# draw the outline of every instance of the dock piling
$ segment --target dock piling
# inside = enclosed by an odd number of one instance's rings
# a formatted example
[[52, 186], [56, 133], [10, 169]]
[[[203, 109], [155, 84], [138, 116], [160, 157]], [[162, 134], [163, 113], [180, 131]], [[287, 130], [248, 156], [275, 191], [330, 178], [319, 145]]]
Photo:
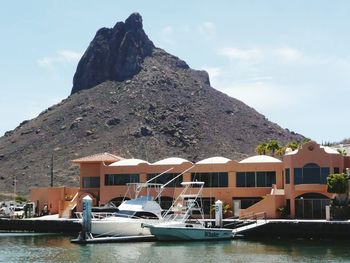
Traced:
[[87, 195], [82, 199], [83, 211], [82, 226], [82, 230], [79, 234], [78, 240], [86, 240], [91, 239], [93, 238], [91, 232], [91, 213], [92, 201], [91, 197]]
[[223, 215], [222, 211], [223, 207], [223, 202], [219, 200], [218, 199], [215, 203], [215, 226], [218, 227], [222, 227], [223, 225]]

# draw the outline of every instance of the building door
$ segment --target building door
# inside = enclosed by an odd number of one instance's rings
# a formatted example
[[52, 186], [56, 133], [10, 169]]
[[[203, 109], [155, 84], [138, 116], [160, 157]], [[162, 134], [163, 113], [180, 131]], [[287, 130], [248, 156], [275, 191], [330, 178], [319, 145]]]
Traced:
[[298, 196], [295, 200], [295, 212], [296, 218], [305, 219], [325, 219], [326, 217], [325, 206], [329, 205], [330, 201], [328, 197], [321, 194], [315, 193], [308, 193]]

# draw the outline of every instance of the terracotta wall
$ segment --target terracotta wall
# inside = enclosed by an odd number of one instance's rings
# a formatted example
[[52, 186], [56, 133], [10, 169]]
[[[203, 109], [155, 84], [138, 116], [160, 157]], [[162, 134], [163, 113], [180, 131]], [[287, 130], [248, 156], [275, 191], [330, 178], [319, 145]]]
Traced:
[[277, 210], [279, 208], [285, 205], [285, 199], [284, 195], [273, 195], [267, 194], [264, 199], [257, 203], [251, 206], [246, 209], [241, 209], [240, 213], [240, 217], [246, 218], [245, 217], [257, 216], [260, 218], [264, 216], [266, 216], [266, 218], [277, 218], [280, 216]]
[[290, 184], [285, 184], [285, 191], [286, 199], [290, 199], [291, 209], [291, 216], [294, 217], [295, 215], [295, 198], [303, 194], [308, 193], [317, 193], [322, 194], [330, 198], [333, 196], [328, 193], [326, 185], [312, 184], [294, 185], [294, 168], [300, 168], [304, 167], [307, 163], [315, 163], [322, 167], [330, 167], [330, 173], [333, 173], [333, 168], [338, 167], [342, 172], [345, 164], [344, 157], [338, 154], [331, 154], [326, 152], [324, 148], [320, 147], [321, 146], [314, 142], [310, 142], [303, 145], [301, 149], [298, 150], [297, 154], [287, 155], [284, 156], [283, 159], [284, 168], [290, 168]]
[[60, 210], [62, 205], [62, 200], [63, 202], [66, 200], [67, 196], [74, 196], [79, 190], [79, 188], [67, 187], [52, 187], [48, 188], [32, 188], [30, 192], [29, 200], [35, 203], [37, 207], [37, 213], [39, 213], [43, 210], [45, 205], [48, 205], [49, 213], [52, 214], [58, 214]]
[[[140, 182], [146, 182], [148, 173], [159, 174], [169, 169], [174, 168], [168, 173], [182, 173], [187, 170], [189, 170], [183, 174], [183, 181], [191, 181], [191, 173], [212, 172], [228, 172], [228, 187], [214, 188], [204, 188], [203, 193], [203, 198], [208, 198], [212, 197], [216, 200], [220, 199], [225, 203], [232, 205], [232, 201], [234, 197], [263, 197], [271, 192], [271, 187], [252, 187], [248, 188], [244, 187], [236, 187], [236, 171], [276, 171], [276, 184], [279, 188], [283, 187], [282, 169], [283, 167], [282, 163], [243, 164], [241, 164], [235, 161], [231, 161], [225, 164], [198, 164], [194, 166], [192, 163], [184, 163], [180, 165], [150, 165], [142, 163], [136, 166], [110, 166], [100, 163], [99, 169], [100, 179], [100, 189], [81, 189], [81, 197], [88, 192], [95, 193], [99, 196], [99, 200], [98, 204], [102, 205], [115, 198], [123, 198], [127, 190], [127, 186], [106, 186], [104, 180], [104, 174], [126, 174], [135, 173], [140, 175]], [[96, 166], [82, 164], [81, 176], [91, 175], [95, 175], [98, 170]], [[182, 191], [182, 188], [165, 188], [162, 193], [162, 196], [166, 196], [176, 198], [178, 194]], [[132, 194], [129, 192], [126, 197], [133, 198]], [[88, 171], [91, 167], [94, 171]]]

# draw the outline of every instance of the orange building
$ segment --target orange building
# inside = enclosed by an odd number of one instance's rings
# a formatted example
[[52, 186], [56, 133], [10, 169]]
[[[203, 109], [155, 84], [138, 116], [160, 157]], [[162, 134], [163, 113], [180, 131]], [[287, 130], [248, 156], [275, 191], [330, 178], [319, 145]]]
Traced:
[[210, 205], [219, 200], [230, 205], [235, 215], [243, 216], [248, 214], [264, 212], [268, 218], [278, 218], [282, 210], [292, 218], [325, 218], [325, 207], [333, 196], [326, 191], [326, 178], [331, 173], [343, 172], [350, 167], [350, 156], [343, 156], [332, 148], [321, 146], [314, 142], [309, 142], [300, 149], [293, 151], [288, 151], [281, 160], [270, 156], [260, 155], [249, 157], [239, 162], [222, 157], [213, 157], [194, 163], [181, 158], [172, 157], [152, 163], [137, 159], [125, 159], [108, 153], [98, 154], [74, 160], [72, 162], [80, 165], [80, 189], [76, 199], [78, 212], [81, 208], [81, 199], [88, 194], [93, 198], [93, 205], [100, 206], [110, 202], [120, 203], [124, 197], [132, 199], [132, 192], [127, 193], [127, 183], [134, 182], [145, 182], [159, 174], [164, 173], [151, 183], [167, 183], [170, 179], [178, 177], [162, 191], [160, 199], [162, 207], [167, 208], [182, 190], [181, 181], [205, 181], [203, 193], [203, 204], [205, 213], [210, 214]]

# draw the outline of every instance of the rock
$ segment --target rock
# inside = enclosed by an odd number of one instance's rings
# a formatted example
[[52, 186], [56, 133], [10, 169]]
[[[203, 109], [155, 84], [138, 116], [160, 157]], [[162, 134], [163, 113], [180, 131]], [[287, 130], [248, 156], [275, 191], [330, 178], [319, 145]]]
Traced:
[[146, 126], [144, 126], [140, 127], [136, 132], [134, 132], [133, 136], [137, 138], [139, 138], [143, 136], [145, 137], [146, 136], [153, 136], [154, 134], [151, 128]]
[[86, 136], [90, 136], [90, 135], [94, 134], [94, 132], [90, 130], [87, 130], [86, 132]]
[[142, 17], [137, 13], [133, 13], [124, 22], [119, 22], [112, 28], [103, 28], [98, 30], [94, 38], [78, 64], [77, 70], [73, 79], [73, 86], [71, 95], [79, 91], [91, 88], [107, 80], [123, 81], [131, 78], [140, 71], [142, 62], [146, 57], [151, 55], [154, 47], [152, 42], [144, 32], [142, 24]]
[[6, 131], [4, 135], [6, 137], [8, 137], [12, 135], [13, 133], [13, 131]]
[[22, 131], [21, 134], [22, 135], [30, 134], [34, 131], [32, 130], [24, 130], [26, 131]]
[[141, 135], [144, 136], [151, 136], [153, 135], [153, 131], [148, 127], [141, 127]]
[[106, 125], [111, 126], [113, 126], [118, 124], [122, 121], [118, 118], [113, 118], [111, 119], [110, 119], [106, 121]]

